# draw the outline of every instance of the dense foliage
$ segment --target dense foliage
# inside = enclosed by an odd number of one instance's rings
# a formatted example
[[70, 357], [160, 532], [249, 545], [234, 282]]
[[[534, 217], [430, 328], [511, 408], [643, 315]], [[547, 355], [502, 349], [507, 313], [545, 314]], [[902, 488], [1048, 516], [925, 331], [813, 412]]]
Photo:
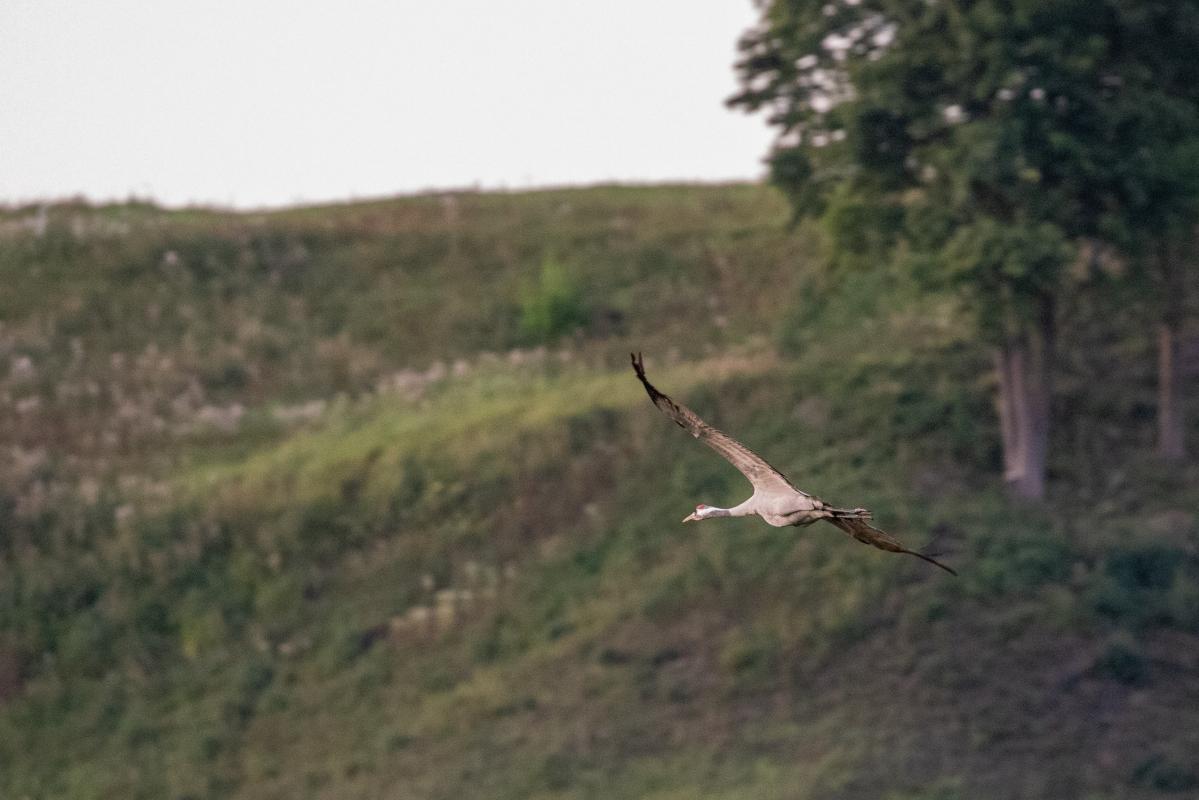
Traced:
[[[1163, 260], [1162, 250], [1183, 239], [1196, 222], [1199, 191], [1199, 65], [1192, 53], [1199, 36], [1199, 4], [1191, 2], [927, 0], [778, 0], [762, 4], [762, 21], [742, 39], [741, 90], [730, 102], [752, 111], [765, 110], [780, 133], [770, 158], [774, 182], [787, 193], [797, 214], [830, 216], [842, 251], [858, 248], [865, 227], [883, 233], [877, 258], [897, 258], [918, 277], [953, 284], [978, 311], [979, 335], [997, 345], [1006, 472], [1016, 494], [1035, 498], [1043, 495], [1056, 328], [1062, 297], [1096, 289], [1094, 271], [1113, 268], [1096, 253], [1120, 252], [1119, 274], [1164, 272], [1173, 293], [1186, 284], [1177, 273], [1194, 260], [1190, 247]], [[1174, 395], [1162, 394], [1163, 414], [1182, 413]], [[1175, 337], [1184, 309], [1167, 303]], [[1162, 305], [1144, 308], [1152, 320], [1161, 317]], [[888, 240], [902, 239], [907, 250], [897, 250]]]

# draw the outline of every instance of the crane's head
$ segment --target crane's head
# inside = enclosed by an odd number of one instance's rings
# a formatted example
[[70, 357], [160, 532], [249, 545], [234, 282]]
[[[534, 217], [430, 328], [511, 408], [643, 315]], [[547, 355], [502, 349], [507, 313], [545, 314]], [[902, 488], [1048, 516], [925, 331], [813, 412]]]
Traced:
[[704, 504], [700, 504], [696, 506], [695, 511], [682, 520], [684, 523], [694, 521], [702, 520], [718, 509]]

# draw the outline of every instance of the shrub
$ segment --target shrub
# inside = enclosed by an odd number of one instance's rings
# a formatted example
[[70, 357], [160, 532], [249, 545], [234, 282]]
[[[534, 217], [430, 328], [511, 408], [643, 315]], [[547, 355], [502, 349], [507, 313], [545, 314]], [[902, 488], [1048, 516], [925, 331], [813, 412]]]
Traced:
[[521, 299], [520, 331], [527, 340], [538, 343], [547, 343], [586, 325], [587, 317], [582, 290], [569, 270], [560, 261], [547, 257], [542, 262], [538, 279], [534, 284], [526, 288]]
[[1148, 676], [1148, 664], [1133, 642], [1120, 639], [1110, 642], [1105, 651], [1095, 662], [1094, 670], [1097, 675], [1111, 679], [1125, 685], [1134, 686], [1144, 684]]
[[1136, 784], [1150, 787], [1161, 792], [1178, 792], [1189, 791], [1199, 788], [1199, 777], [1194, 770], [1176, 763], [1159, 755], [1155, 755], [1138, 765], [1133, 772], [1133, 780]]
[[1129, 548], [1117, 551], [1111, 554], [1106, 561], [1106, 572], [1114, 578], [1122, 588], [1132, 591], [1146, 590], [1159, 591], [1169, 588], [1173, 581], [1175, 572], [1182, 557], [1180, 552], [1157, 545]]
[[1103, 560], [1102, 568], [1087, 592], [1090, 605], [1104, 616], [1136, 626], [1152, 624], [1186, 624], [1194, 615], [1187, 609], [1191, 593], [1187, 591], [1190, 582], [1178, 578], [1186, 563], [1186, 555], [1182, 551], [1154, 544], [1125, 546], [1107, 554]]

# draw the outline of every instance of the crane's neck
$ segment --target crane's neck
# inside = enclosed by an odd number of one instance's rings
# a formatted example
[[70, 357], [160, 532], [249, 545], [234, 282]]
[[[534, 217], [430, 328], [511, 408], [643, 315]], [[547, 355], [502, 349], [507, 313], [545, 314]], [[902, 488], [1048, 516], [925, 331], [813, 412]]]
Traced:
[[718, 517], [726, 517], [731, 516], [731, 509], [721, 508], [712, 506], [708, 506], [697, 512], [697, 516], [701, 519], [706, 519]]
[[750, 501], [747, 501], [732, 508], [723, 508], [708, 506], [698, 513], [701, 519], [705, 519], [717, 517], [738, 517], [747, 516], [753, 513]]

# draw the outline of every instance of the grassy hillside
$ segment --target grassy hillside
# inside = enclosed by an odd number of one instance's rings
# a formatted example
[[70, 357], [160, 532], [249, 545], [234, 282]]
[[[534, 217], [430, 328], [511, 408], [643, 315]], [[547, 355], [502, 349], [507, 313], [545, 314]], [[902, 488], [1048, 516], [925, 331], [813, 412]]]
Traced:
[[[136, 207], [13, 209], [1, 218], [0, 269], [13, 291], [2, 296], [3, 422], [9, 443], [0, 488], [0, 797], [459, 798], [1138, 798], [1186, 796], [1199, 790], [1199, 469], [1162, 470], [1144, 448], [1152, 386], [1134, 348], [1100, 342], [1094, 309], [1076, 308], [1065, 351], [1053, 496], [1043, 509], [1012, 508], [998, 492], [987, 352], [969, 337], [968, 311], [882, 271], [834, 274], [821, 267], [818, 231], [788, 232], [784, 204], [761, 186], [622, 188], [404, 199], [252, 216]], [[834, 529], [774, 530], [750, 519], [678, 524], [694, 503], [732, 504], [745, 496], [742, 477], [655, 412], [626, 366], [629, 348], [644, 349], [652, 380], [830, 501], [866, 505], [907, 544], [932, 547], [963, 574], [955, 580], [921, 562], [865, 548]], [[1113, 361], [1130, 377], [1117, 387], [1093, 382]]]

